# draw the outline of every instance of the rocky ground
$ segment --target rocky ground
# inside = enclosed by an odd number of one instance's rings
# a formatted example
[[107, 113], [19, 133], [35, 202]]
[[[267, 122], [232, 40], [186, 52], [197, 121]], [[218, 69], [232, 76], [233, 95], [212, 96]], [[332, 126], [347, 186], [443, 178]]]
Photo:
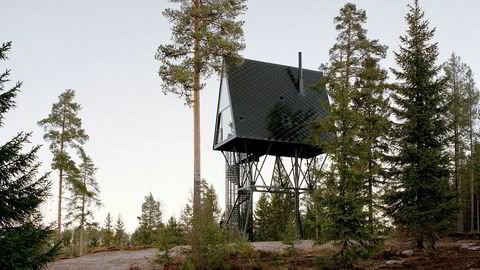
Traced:
[[[431, 254], [410, 250], [408, 242], [388, 240], [385, 244], [387, 251], [371, 260], [357, 263], [356, 266], [365, 269], [433, 269], [438, 270], [445, 269], [480, 270], [480, 241], [471, 239], [446, 239], [439, 244], [439, 249]], [[285, 250], [286, 246], [280, 242], [256, 242], [252, 243], [258, 253], [257, 259], [241, 261], [233, 264], [233, 269], [311, 269], [316, 267], [315, 257], [323, 256], [332, 252], [334, 248], [330, 245], [316, 245], [311, 241], [302, 241], [295, 246], [299, 252], [294, 256], [271, 256], [271, 254]], [[134, 251], [122, 251], [102, 252], [75, 258], [60, 260], [49, 266], [48, 270], [78, 270], [82, 269], [99, 270], [125, 270], [129, 269], [142, 270], [156, 270], [152, 262], [157, 252], [156, 248]], [[175, 251], [179, 250], [186, 247], [178, 247]]]

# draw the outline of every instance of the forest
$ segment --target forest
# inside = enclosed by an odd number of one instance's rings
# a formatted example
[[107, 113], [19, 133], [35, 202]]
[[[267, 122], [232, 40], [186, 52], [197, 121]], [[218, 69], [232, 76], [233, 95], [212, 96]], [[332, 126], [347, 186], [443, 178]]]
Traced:
[[[428, 17], [418, 0], [411, 1], [405, 16], [406, 33], [399, 33], [400, 46], [392, 49], [396, 66], [383, 66], [389, 48], [381, 40], [371, 37], [366, 28], [367, 12], [353, 3], [343, 5], [333, 20], [337, 36], [329, 51], [329, 62], [318, 64], [323, 76], [320, 82], [327, 91], [330, 102], [328, 116], [309, 123], [312, 132], [308, 142], [326, 150], [328, 166], [314, 170], [320, 180], [313, 189], [301, 197], [302, 240], [295, 229], [294, 196], [287, 193], [262, 193], [255, 203], [252, 236], [224, 225], [225, 212], [220, 206], [217, 191], [200, 173], [200, 93], [209, 77], [222, 73], [225, 61], [233, 65], [242, 65], [241, 51], [246, 47], [240, 18], [247, 10], [247, 0], [200, 1], [170, 0], [177, 8], [166, 8], [163, 13], [171, 25], [171, 43], [160, 45], [155, 53], [163, 92], [180, 98], [194, 114], [194, 162], [193, 187], [189, 202], [179, 212], [179, 218], [163, 216], [161, 201], [150, 193], [145, 195], [143, 202], [134, 202], [141, 211], [136, 229], [127, 233], [122, 215], [112, 216], [109, 212], [102, 222], [96, 221], [95, 214], [100, 207], [110, 208], [102, 202], [95, 158], [85, 150], [93, 134], [83, 128], [80, 113], [82, 106], [76, 100], [75, 89], [65, 89], [53, 103], [49, 114], [38, 117], [37, 125], [43, 129], [44, 146], [30, 144], [31, 133], [21, 131], [0, 146], [0, 269], [45, 269], [54, 261], [102, 252], [127, 251], [154, 248], [158, 251], [153, 263], [166, 269], [256, 269], [272, 267], [269, 262], [285, 255], [282, 265], [290, 269], [296, 258], [302, 258], [301, 266], [323, 269], [372, 269], [371, 260], [388, 261], [399, 258], [387, 244], [395, 239], [408, 243], [408, 253], [434, 257], [442, 252], [446, 239], [478, 239], [480, 230], [480, 166], [479, 93], [472, 68], [453, 51], [448, 59], [439, 59], [439, 45], [435, 40], [436, 28], [429, 23]], [[0, 76], [0, 129], [4, 124], [6, 113], [16, 107], [15, 99], [22, 89], [22, 82], [10, 82], [11, 70], [7, 69]], [[295, 247], [303, 240], [310, 240], [318, 246], [331, 245], [331, 253], [306, 257]], [[256, 250], [251, 242], [278, 241], [288, 246], [280, 255]], [[46, 225], [40, 206], [48, 200], [56, 200], [57, 221]], [[53, 173], [40, 171], [40, 162], [37, 157], [40, 147], [49, 147], [52, 158], [49, 164]], [[0, 60], [6, 60], [14, 43], [6, 41], [0, 45]], [[289, 175], [278, 169], [273, 172], [273, 182], [280, 186]], [[182, 256], [172, 249], [178, 246], [190, 246]], [[335, 135], [325, 142], [319, 136], [327, 132]], [[476, 256], [471, 267], [480, 267], [480, 256]], [[52, 190], [52, 181], [58, 182], [58, 190]], [[129, 269], [141, 269], [132, 265]]]

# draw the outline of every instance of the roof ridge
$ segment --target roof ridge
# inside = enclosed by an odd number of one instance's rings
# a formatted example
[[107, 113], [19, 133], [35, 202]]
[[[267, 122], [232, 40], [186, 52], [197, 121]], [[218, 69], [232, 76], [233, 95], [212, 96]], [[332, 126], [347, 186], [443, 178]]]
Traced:
[[[278, 66], [285, 67], [289, 68], [298, 69], [298, 67], [286, 65], [284, 64], [273, 63], [264, 61], [256, 60], [248, 58], [243, 58], [243, 59], [248, 61], [261, 63], [265, 64]], [[304, 71], [308, 71], [320, 73], [322, 72], [318, 70], [316, 70], [305, 68], [302, 67], [302, 70]]]

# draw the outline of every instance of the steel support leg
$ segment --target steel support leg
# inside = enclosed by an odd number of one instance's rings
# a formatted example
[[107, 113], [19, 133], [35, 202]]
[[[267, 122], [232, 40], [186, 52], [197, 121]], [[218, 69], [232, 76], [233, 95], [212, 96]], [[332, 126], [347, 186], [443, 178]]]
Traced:
[[296, 219], [295, 225], [296, 223], [297, 236], [298, 240], [303, 238], [303, 232], [301, 223], [300, 204], [299, 191], [300, 185], [299, 187], [300, 175], [300, 169], [299, 167], [300, 165], [298, 161], [298, 157], [299, 153], [298, 154], [298, 149], [296, 149], [294, 164], [294, 186], [295, 208], [295, 221]]

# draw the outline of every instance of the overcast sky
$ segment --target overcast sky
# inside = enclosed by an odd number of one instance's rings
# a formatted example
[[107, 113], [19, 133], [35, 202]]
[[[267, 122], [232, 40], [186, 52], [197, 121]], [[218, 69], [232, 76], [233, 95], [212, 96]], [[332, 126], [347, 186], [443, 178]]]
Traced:
[[[99, 169], [97, 175], [104, 207], [95, 211], [95, 219], [103, 224], [107, 211], [115, 218], [121, 213], [129, 233], [135, 229], [143, 198], [150, 192], [161, 202], [165, 222], [170, 215], [178, 216], [189, 196], [193, 181], [192, 111], [173, 95], [162, 94], [158, 73], [159, 63], [153, 58], [158, 45], [169, 42], [171, 25], [163, 18], [162, 11], [169, 3], [165, 0], [29, 0], [0, 0], [0, 42], [14, 41], [8, 60], [0, 63], [0, 69], [12, 68], [12, 81], [23, 81], [22, 91], [17, 98], [17, 108], [6, 115], [5, 127], [0, 131], [0, 145], [20, 131], [33, 131], [32, 144], [44, 144], [39, 154], [42, 172], [49, 171], [52, 156], [42, 138], [43, 130], [36, 125], [37, 121], [47, 116], [53, 103], [65, 89], [76, 89], [76, 101], [83, 106], [80, 114], [84, 127], [90, 138], [85, 147]], [[305, 68], [315, 69], [328, 60], [328, 50], [334, 42], [336, 35], [333, 18], [347, 1], [321, 0], [249, 0], [244, 26], [246, 46], [243, 56], [251, 59], [296, 66], [298, 50], [303, 52]], [[480, 56], [478, 52], [480, 21], [478, 14], [480, 4], [479, 0], [462, 0], [452, 1], [422, 0], [421, 4], [432, 27], [438, 28], [434, 39], [439, 43], [440, 54], [439, 63], [445, 61], [454, 50], [476, 73], [476, 80], [480, 82]], [[404, 19], [407, 9], [405, 0], [364, 0], [355, 2], [358, 8], [366, 9], [368, 36], [389, 46], [388, 57], [383, 63], [385, 67], [394, 67], [393, 52], [398, 50], [399, 36], [404, 34], [406, 27]], [[224, 200], [224, 163], [222, 154], [212, 150], [216, 104], [219, 84], [218, 77], [209, 80], [202, 94], [201, 118], [202, 150], [202, 176], [216, 187], [222, 208]], [[58, 179], [56, 173], [52, 173], [52, 198], [42, 207], [47, 222], [56, 221]]]

